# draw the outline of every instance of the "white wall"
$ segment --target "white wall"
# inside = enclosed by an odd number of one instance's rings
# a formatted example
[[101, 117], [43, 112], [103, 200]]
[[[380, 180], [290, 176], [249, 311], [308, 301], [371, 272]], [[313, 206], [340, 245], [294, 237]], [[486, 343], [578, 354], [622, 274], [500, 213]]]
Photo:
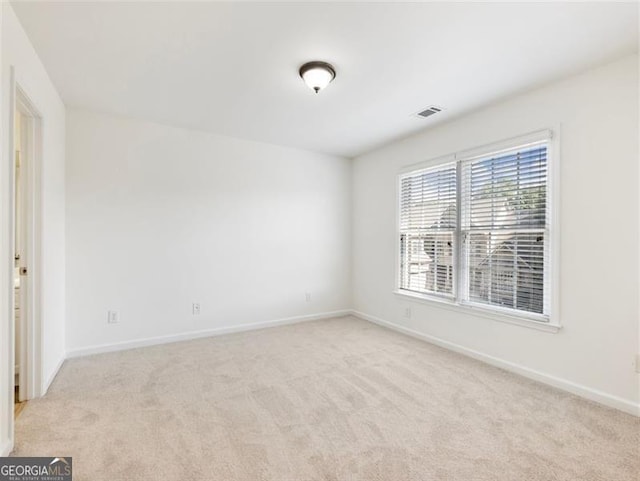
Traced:
[[[350, 162], [345, 159], [85, 111], [69, 110], [67, 117], [67, 348], [71, 355], [92, 351], [94, 347], [213, 329], [232, 328], [249, 324], [348, 309], [350, 305]], [[119, 310], [121, 318], [119, 324], [107, 324], [107, 310]], [[192, 302], [201, 303], [201, 315], [192, 316]], [[311, 293], [311, 303], [304, 300], [306, 291]]]
[[[581, 75], [507, 100], [355, 159], [353, 171], [353, 200], [354, 204], [353, 263], [354, 306], [357, 311], [477, 353], [481, 357], [540, 379], [631, 412], [639, 413], [639, 376], [634, 371], [634, 360], [638, 347], [638, 57], [632, 56]], [[560, 124], [561, 128], [560, 188], [561, 192], [560, 321], [564, 327], [558, 334], [542, 332], [413, 301], [394, 295], [396, 176], [402, 167], [464, 149], [471, 148], [545, 128], [557, 129]], [[403, 318], [404, 307], [412, 307], [412, 318]]]
[[[1, 117], [2, 139], [0, 154], [0, 192], [1, 200], [0, 221], [2, 228], [0, 255], [1, 325], [2, 365], [12, 367], [6, 348], [9, 327], [13, 316], [13, 300], [7, 295], [12, 289], [12, 241], [10, 233], [11, 217], [12, 154], [10, 150], [10, 116], [12, 108], [10, 104], [10, 67], [14, 66], [16, 80], [38, 109], [43, 119], [43, 149], [41, 187], [41, 245], [40, 252], [42, 269], [41, 273], [42, 333], [43, 338], [41, 384], [44, 392], [65, 355], [65, 296], [64, 292], [65, 276], [65, 174], [65, 108], [37, 55], [8, 2], [3, 2], [1, 27], [2, 65]], [[12, 415], [11, 394], [6, 387], [13, 383], [1, 378], [2, 430], [0, 434], [0, 444], [3, 450], [12, 437]]]

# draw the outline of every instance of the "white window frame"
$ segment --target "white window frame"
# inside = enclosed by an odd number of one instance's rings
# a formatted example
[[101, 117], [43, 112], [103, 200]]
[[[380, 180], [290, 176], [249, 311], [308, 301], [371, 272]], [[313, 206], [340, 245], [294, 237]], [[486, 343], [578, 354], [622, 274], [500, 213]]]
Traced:
[[[559, 203], [559, 139], [560, 125], [553, 130], [546, 129], [473, 148], [405, 167], [398, 173], [396, 181], [396, 223], [395, 276], [393, 292], [402, 299], [431, 305], [436, 307], [549, 332], [557, 332], [562, 328], [559, 319]], [[473, 158], [488, 156], [497, 152], [510, 150], [527, 144], [547, 141], [547, 220], [548, 238], [547, 243], [548, 267], [546, 271], [549, 309], [547, 316], [503, 307], [471, 302], [463, 299], [458, 291], [460, 274], [463, 267], [460, 252], [462, 240], [460, 217], [461, 208], [460, 201], [461, 185], [457, 184], [458, 200], [458, 219], [456, 231], [456, 247], [454, 257], [454, 276], [455, 282], [452, 299], [432, 294], [415, 292], [401, 288], [401, 253], [400, 236], [401, 186], [402, 179], [414, 172], [427, 169], [432, 169], [455, 162], [458, 168], [458, 179], [460, 178], [461, 164]]]

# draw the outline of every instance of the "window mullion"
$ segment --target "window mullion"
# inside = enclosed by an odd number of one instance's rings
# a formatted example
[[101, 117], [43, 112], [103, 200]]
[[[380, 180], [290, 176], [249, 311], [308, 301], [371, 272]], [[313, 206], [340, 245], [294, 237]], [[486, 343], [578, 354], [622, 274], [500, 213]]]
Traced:
[[454, 291], [454, 299], [458, 302], [465, 298], [464, 287], [466, 276], [464, 269], [465, 260], [464, 259], [464, 236], [462, 226], [462, 183], [463, 179], [462, 166], [462, 162], [458, 161], [456, 164], [456, 218], [454, 262], [453, 261], [454, 269], [453, 275], [455, 284]]

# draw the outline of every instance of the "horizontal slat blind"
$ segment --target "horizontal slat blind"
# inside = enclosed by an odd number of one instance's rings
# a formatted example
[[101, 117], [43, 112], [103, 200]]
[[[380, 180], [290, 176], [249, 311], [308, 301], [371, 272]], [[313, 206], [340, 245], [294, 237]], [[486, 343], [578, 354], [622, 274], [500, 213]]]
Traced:
[[456, 205], [456, 165], [452, 163], [433, 169], [415, 171], [400, 178], [400, 239], [401, 249], [400, 288], [421, 293], [435, 293], [451, 297], [453, 291], [454, 247], [457, 218]]
[[548, 314], [548, 300], [547, 275], [548, 269], [547, 182], [547, 142], [540, 142], [496, 154], [461, 162], [461, 183], [463, 204], [461, 214], [464, 242], [466, 293], [468, 301], [508, 308], [535, 314]]
[[544, 314], [544, 234], [530, 233], [494, 232], [490, 233], [470, 233], [466, 239], [469, 252], [468, 267], [469, 300], [476, 302], [510, 308], [540, 314]]

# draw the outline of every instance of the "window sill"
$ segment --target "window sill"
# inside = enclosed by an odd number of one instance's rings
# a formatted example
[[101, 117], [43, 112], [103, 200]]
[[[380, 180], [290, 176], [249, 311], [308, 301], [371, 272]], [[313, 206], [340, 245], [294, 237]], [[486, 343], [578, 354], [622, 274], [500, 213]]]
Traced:
[[460, 304], [444, 299], [437, 298], [401, 290], [396, 290], [392, 292], [398, 296], [439, 308], [450, 310], [464, 314], [478, 316], [500, 322], [516, 325], [523, 327], [546, 332], [555, 333], [559, 332], [562, 326], [556, 323], [541, 321], [515, 315], [506, 314], [499, 311], [470, 304]]

